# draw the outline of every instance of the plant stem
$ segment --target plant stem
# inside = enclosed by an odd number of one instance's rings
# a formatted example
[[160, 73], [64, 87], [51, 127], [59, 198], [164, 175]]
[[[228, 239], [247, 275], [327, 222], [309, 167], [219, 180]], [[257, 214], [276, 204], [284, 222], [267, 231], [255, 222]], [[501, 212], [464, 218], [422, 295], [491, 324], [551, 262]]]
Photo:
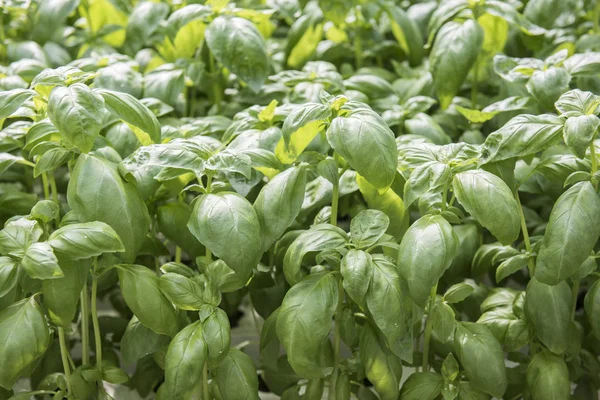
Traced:
[[335, 399], [336, 388], [338, 372], [339, 371], [340, 353], [341, 338], [340, 325], [338, 322], [340, 319], [341, 310], [342, 310], [344, 302], [344, 292], [343, 285], [341, 277], [338, 282], [338, 302], [335, 314], [336, 324], [335, 322], [334, 341], [333, 347], [334, 355], [334, 372], [333, 370], [329, 394], [329, 400]]
[[221, 90], [218, 77], [219, 73], [216, 69], [216, 65], [213, 54], [209, 52], [209, 60], [210, 72], [214, 76], [212, 80], [213, 98], [214, 103], [217, 107], [217, 113], [220, 114], [222, 113], [221, 96]]
[[93, 278], [92, 283], [91, 306], [92, 321], [93, 325], [95, 342], [96, 354], [96, 365], [102, 371], [102, 350], [101, 335], [98, 318], [97, 307], [97, 295], [98, 277], [96, 276], [97, 262], [97, 258], [94, 258], [93, 265]]
[[81, 312], [81, 329], [82, 351], [82, 365], [89, 365], [90, 361], [89, 360], [89, 314], [88, 293], [87, 282], [86, 282], [80, 294]]
[[57, 190], [55, 178], [53, 173], [48, 174], [48, 178], [51, 190], [52, 196], [52, 200], [58, 205], [60, 205], [58, 197], [58, 192]]
[[331, 209], [330, 224], [336, 226], [337, 224], [338, 202], [339, 204], [339, 183], [338, 183], [333, 186]]
[[[590, 145], [591, 168], [591, 173], [592, 177], [598, 170], [598, 163], [595, 148], [593, 141]], [[593, 183], [595, 189], [597, 189], [598, 184], [596, 182]]]
[[423, 372], [428, 372], [429, 364], [429, 352], [430, 342], [432, 330], [432, 322], [431, 313], [436, 300], [437, 290], [438, 284], [436, 284], [431, 290], [429, 298], [428, 311], [426, 326], [425, 331], [424, 345], [423, 354], [423, 360], [422, 364], [423, 368]]
[[61, 357], [67, 385], [67, 390], [70, 396], [72, 394], [72, 390], [70, 376], [71, 378], [71, 373], [68, 358], [68, 349], [66, 345], [65, 335], [63, 327], [58, 327], [59, 343], [60, 345]]
[[600, 1], [596, 1], [596, 5], [594, 9], [593, 15], [594, 33], [600, 33], [600, 20], [599, 22], [600, 16]]
[[579, 291], [580, 284], [580, 280], [578, 279], [574, 279], [573, 281], [572, 294], [572, 301], [571, 320], [575, 322], [575, 316], [577, 304], [577, 299]]
[[354, 41], [355, 65], [356, 69], [357, 69], [361, 68], [362, 64], [363, 51], [362, 50], [362, 43], [360, 35], [357, 33]]
[[201, 400], [210, 400], [209, 390], [208, 381], [208, 366], [206, 361], [203, 366], [202, 379], [203, 395], [203, 399]]
[[526, 250], [529, 254], [528, 261], [528, 266], [530, 277], [533, 277], [535, 273], [535, 265], [532, 256], [531, 257], [532, 249], [531, 244], [528, 232], [525, 218], [519, 195], [518, 193], [518, 189], [515, 188], [513, 192], [518, 205], [519, 215], [520, 213], [521, 228], [524, 240]]
[[479, 65], [478, 58], [477, 58], [473, 67], [473, 81], [471, 89], [471, 107], [475, 110], [477, 106], [478, 84], [478, 75]]
[[181, 261], [182, 249], [178, 246], [176, 246], [175, 255], [175, 262], [180, 263], [181, 263]]
[[41, 174], [42, 178], [42, 181], [44, 197], [46, 200], [50, 199], [50, 192], [48, 186], [48, 176], [46, 172], [45, 172]]

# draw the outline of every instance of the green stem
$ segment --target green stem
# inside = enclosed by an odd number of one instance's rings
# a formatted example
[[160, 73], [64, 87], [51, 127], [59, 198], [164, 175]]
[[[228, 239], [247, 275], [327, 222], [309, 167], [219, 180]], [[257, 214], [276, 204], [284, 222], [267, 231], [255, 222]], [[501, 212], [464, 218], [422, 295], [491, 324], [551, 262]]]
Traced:
[[354, 41], [355, 65], [357, 69], [361, 68], [362, 64], [363, 51], [362, 50], [362, 43], [360, 35], [357, 33]]
[[518, 189], [514, 189], [513, 193], [518, 205], [518, 208], [520, 216], [521, 228], [524, 240], [526, 250], [529, 254], [528, 261], [528, 266], [530, 277], [533, 277], [535, 273], [535, 265], [532, 256], [532, 249], [525, 218], [523, 210], [518, 192]]
[[72, 394], [71, 379], [71, 373], [68, 358], [68, 349], [66, 343], [64, 330], [62, 327], [58, 327], [59, 343], [60, 345], [61, 357], [67, 385], [67, 390], [70, 396]]
[[61, 205], [59, 204], [58, 193], [55, 178], [53, 173], [48, 174], [48, 178], [51, 190], [52, 195], [52, 199], [57, 205]]
[[430, 343], [432, 331], [432, 322], [431, 313], [436, 300], [437, 290], [437, 284], [431, 289], [430, 293], [428, 305], [428, 312], [426, 325], [425, 332], [422, 367], [423, 365], [423, 372], [429, 372], [429, 353]]
[[202, 375], [203, 399], [201, 400], [210, 400], [209, 388], [208, 381], [208, 366], [206, 362], [204, 363]]
[[478, 108], [477, 107], [478, 84], [478, 80], [479, 64], [478, 59], [477, 59], [474, 66], [473, 67], [473, 81], [471, 89], [471, 107], [474, 109]]
[[573, 281], [572, 294], [572, 302], [571, 319], [574, 323], [575, 320], [575, 316], [577, 303], [578, 292], [579, 294], [580, 280], [578, 279], [574, 279]]
[[216, 64], [212, 52], [209, 55], [209, 61], [210, 71], [213, 76], [212, 80], [213, 98], [214, 102], [217, 107], [217, 113], [220, 114], [222, 113], [221, 94], [221, 90], [218, 77], [220, 75], [216, 68]]
[[341, 336], [340, 327], [339, 321], [344, 302], [344, 292], [343, 285], [341, 277], [338, 282], [338, 302], [335, 314], [336, 324], [335, 322], [334, 341], [333, 347], [334, 353], [334, 370], [332, 374], [331, 380], [331, 384], [329, 392], [329, 400], [334, 400], [335, 398], [337, 379], [339, 369], [340, 355]]
[[[594, 144], [593, 141], [590, 145], [591, 168], [591, 174], [593, 178], [594, 174], [598, 171], [598, 163]], [[598, 185], [597, 182], [594, 182], [594, 187], [596, 190]]]
[[50, 192], [48, 186], [48, 176], [46, 172], [45, 172], [41, 174], [42, 178], [42, 181], [44, 197], [46, 200], [50, 199]]
[[86, 282], [80, 294], [81, 312], [81, 329], [82, 351], [82, 365], [90, 365], [89, 356], [89, 316], [88, 291], [87, 282]]
[[98, 317], [97, 308], [97, 295], [98, 277], [96, 276], [97, 262], [97, 258], [94, 258], [93, 265], [93, 278], [92, 282], [91, 305], [91, 311], [95, 342], [96, 356], [96, 366], [102, 371], [102, 350], [101, 335]]
[[338, 205], [339, 203], [339, 183], [333, 186], [331, 209], [330, 224], [336, 226], [337, 224]]
[[178, 246], [176, 246], [175, 255], [175, 262], [180, 263], [181, 263], [182, 249]]
[[594, 9], [593, 16], [594, 32], [596, 33], [600, 33], [600, 1], [596, 1], [596, 5]]

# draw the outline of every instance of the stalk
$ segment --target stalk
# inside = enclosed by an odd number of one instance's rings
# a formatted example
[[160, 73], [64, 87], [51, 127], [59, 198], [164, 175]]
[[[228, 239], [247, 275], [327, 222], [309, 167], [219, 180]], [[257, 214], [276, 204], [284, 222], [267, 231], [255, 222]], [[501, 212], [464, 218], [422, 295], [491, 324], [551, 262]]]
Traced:
[[82, 351], [82, 365], [90, 365], [89, 350], [89, 312], [88, 295], [87, 282], [86, 282], [80, 294], [81, 312], [81, 329]]
[[357, 33], [355, 38], [354, 45], [355, 65], [357, 69], [362, 67], [362, 58], [363, 54], [362, 47], [362, 43], [360, 35]]
[[571, 319], [574, 323], [575, 319], [575, 316], [577, 303], [577, 299], [580, 285], [580, 280], [578, 279], [574, 279], [573, 281], [572, 294], [572, 302]]
[[175, 262], [180, 263], [181, 261], [182, 249], [178, 246], [176, 246], [175, 255]]
[[42, 181], [44, 197], [46, 200], [50, 199], [50, 192], [48, 186], [49, 185], [48, 180], [48, 176], [46, 172], [43, 172], [41, 176], [42, 176]]
[[221, 96], [221, 90], [219, 82], [217, 78], [218, 74], [215, 63], [214, 57], [212, 53], [209, 53], [209, 61], [210, 71], [214, 76], [212, 81], [213, 97], [214, 102], [217, 107], [217, 113], [220, 114], [222, 113]]
[[98, 318], [97, 307], [97, 295], [98, 277], [96, 276], [97, 262], [97, 258], [94, 258], [93, 265], [93, 273], [91, 301], [91, 311], [95, 342], [96, 354], [96, 365], [102, 371], [102, 352], [101, 335]]
[[[334, 370], [331, 379], [331, 384], [329, 392], [329, 400], [334, 400], [336, 391], [336, 384], [339, 367], [341, 336], [339, 322], [339, 316], [343, 306], [344, 298], [344, 291], [341, 277], [338, 282], [338, 302], [335, 314], [336, 324], [335, 322], [334, 341], [333, 349], [334, 351]], [[339, 198], [339, 179], [333, 187], [332, 200], [332, 208], [330, 220], [331, 225], [337, 226], [337, 218]], [[336, 155], [333, 158], [337, 160]]]
[[51, 190], [52, 195], [52, 199], [57, 205], [61, 205], [59, 204], [58, 193], [55, 178], [53, 173], [48, 174], [48, 178]]
[[[590, 145], [591, 168], [591, 175], [593, 176], [598, 170], [598, 163], [594, 144], [593, 141]], [[598, 184], [596, 182], [593, 183], [595, 189], [597, 189]]]
[[475, 62], [474, 68], [473, 71], [473, 81], [471, 89], [471, 105], [473, 109], [476, 109], [477, 105], [478, 85], [479, 59], [478, 61], [478, 57]]
[[68, 349], [66, 345], [65, 335], [63, 327], [58, 327], [59, 340], [61, 355], [62, 362], [66, 380], [67, 386], [68, 395], [72, 395], [71, 376], [71, 374], [68, 357]]
[[431, 313], [436, 300], [437, 291], [438, 283], [432, 288], [429, 296], [428, 313], [425, 331], [424, 345], [423, 356], [423, 363], [422, 361], [423, 372], [429, 372], [429, 354], [430, 342], [432, 331], [432, 322]]
[[[526, 251], [530, 254], [532, 253], [532, 249], [530, 239], [527, 228], [526, 222], [521, 203], [520, 198], [518, 193], [518, 189], [514, 189], [513, 193], [518, 205], [519, 214], [520, 216], [521, 228], [524, 240]], [[532, 257], [530, 256], [528, 259], [528, 266], [530, 277], [533, 277], [535, 272], [535, 265]]]

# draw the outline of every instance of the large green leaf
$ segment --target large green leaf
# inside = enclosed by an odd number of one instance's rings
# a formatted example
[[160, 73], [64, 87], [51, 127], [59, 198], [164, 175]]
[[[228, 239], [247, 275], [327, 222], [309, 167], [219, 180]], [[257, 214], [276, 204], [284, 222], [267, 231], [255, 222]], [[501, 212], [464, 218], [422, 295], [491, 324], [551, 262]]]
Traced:
[[308, 275], [288, 291], [283, 301], [278, 315], [276, 324], [277, 334], [286, 351], [289, 363], [298, 375], [305, 378], [321, 378], [330, 374], [333, 369], [331, 362], [331, 346], [328, 335], [331, 329], [331, 320], [338, 304], [338, 284], [334, 274], [330, 273]]
[[216, 375], [215, 379], [218, 388], [223, 400], [258, 400], [258, 378], [254, 364], [250, 356], [235, 348], [231, 348], [224, 359], [221, 362], [215, 371]]
[[506, 368], [504, 364], [504, 353], [500, 344], [492, 334], [488, 328], [483, 325], [467, 322], [457, 323], [457, 325], [454, 336], [454, 348], [469, 380], [478, 389], [498, 398], [502, 398], [507, 388], [507, 381]]
[[23, 372], [27, 371], [31, 364], [44, 354], [50, 343], [50, 332], [42, 310], [33, 297], [17, 302], [0, 312], [0, 386], [10, 390]]
[[43, 298], [43, 303], [48, 312], [51, 321], [56, 325], [68, 328], [74, 319], [77, 312], [80, 293], [87, 280], [91, 262], [87, 260], [72, 261], [67, 259], [59, 258], [59, 264], [64, 276], [58, 279], [47, 279], [42, 282]]
[[359, 248], [367, 248], [375, 244], [383, 235], [389, 227], [390, 221], [386, 214], [377, 210], [364, 210], [353, 218], [350, 225], [350, 233], [351, 241]]
[[207, 346], [203, 337], [203, 329], [200, 320], [194, 323], [189, 325], [179, 332], [173, 339], [168, 348], [165, 359], [165, 386], [170, 398], [177, 400], [189, 400], [197, 389], [202, 379], [202, 370], [207, 357]]
[[48, 115], [51, 121], [59, 131], [66, 141], [70, 143], [84, 153], [88, 153], [91, 149], [102, 127], [102, 121], [105, 111], [104, 99], [98, 94], [94, 92], [87, 86], [81, 83], [77, 83], [67, 87], [63, 86], [58, 86], [53, 89], [48, 100]]
[[538, 253], [536, 265], [535, 276], [538, 281], [546, 284], [555, 285], [573, 275], [587, 258], [594, 247], [600, 236], [600, 199], [594, 188], [590, 182], [581, 182], [573, 186], [560, 196], [554, 205], [551, 213], [542, 244]]
[[440, 101], [440, 105], [444, 109], [450, 105], [454, 97], [459, 91], [471, 68], [474, 64], [482, 47], [484, 35], [483, 30], [476, 21], [469, 19], [463, 23], [451, 21], [443, 25], [438, 34], [430, 54], [430, 68], [433, 78], [436, 94]]
[[178, 330], [178, 320], [176, 310], [159, 289], [159, 278], [149, 269], [141, 265], [133, 265], [122, 264], [117, 265], [121, 290], [124, 299], [127, 305], [143, 325], [157, 333], [170, 336], [174, 336]]
[[443, 379], [441, 375], [431, 372], [418, 372], [410, 375], [404, 383], [400, 392], [400, 400], [435, 400], [441, 393], [443, 385]]
[[135, 315], [129, 322], [120, 342], [121, 348], [121, 353], [126, 363], [134, 363], [141, 359], [147, 355], [152, 354], [167, 347], [170, 342], [170, 337], [156, 333], [143, 325]]
[[[380, 194], [386, 192], [394, 180], [398, 163], [398, 154], [393, 133], [382, 118], [372, 110], [364, 105], [353, 110], [347, 116], [335, 118], [327, 130], [327, 138], [332, 148], [348, 162], [353, 169], [370, 183], [377, 188]], [[370, 155], [365, 158], [365, 154]]]
[[12, 90], [0, 92], [0, 121], [14, 113], [21, 105], [35, 94], [34, 90], [24, 89], [12, 89]]
[[124, 245], [114, 229], [104, 222], [95, 221], [86, 223], [72, 224], [67, 225], [53, 232], [48, 239], [47, 243], [62, 256], [67, 259], [76, 260], [94, 257], [106, 253], [122, 252], [125, 251]]
[[459, 202], [481, 225], [489, 230], [501, 243], [508, 245], [518, 238], [520, 231], [520, 222], [518, 205], [510, 189], [501, 178], [486, 171], [480, 170], [473, 170], [455, 174], [453, 181], [453, 190]]
[[229, 317], [221, 308], [215, 308], [215, 310], [202, 322], [204, 339], [208, 350], [208, 362], [211, 367], [215, 367], [219, 365], [222, 360], [227, 357], [230, 347], [231, 335]]
[[56, 279], [64, 276], [63, 272], [58, 264], [58, 260], [51, 247], [48, 242], [40, 242], [32, 244], [28, 247], [22, 260], [21, 261], [21, 265], [23, 268], [31, 278], [44, 280], [47, 279]]
[[571, 341], [571, 311], [572, 307], [571, 290], [568, 284], [564, 281], [552, 286], [540, 282], [535, 278], [530, 280], [526, 290], [525, 311], [527, 316], [535, 329], [535, 332], [540, 341], [553, 353], [560, 354], [566, 351]]
[[161, 142], [161, 128], [156, 116], [152, 113], [150, 109], [130, 94], [103, 89], [98, 89], [95, 91], [102, 96], [108, 110], [117, 117], [125, 122], [130, 126], [142, 145], [147, 145]]
[[562, 357], [557, 356], [546, 350], [542, 350], [533, 356], [527, 368], [526, 377], [527, 386], [528, 390], [531, 395], [532, 400], [545, 400], [549, 399], [558, 400], [567, 400], [571, 398], [571, 383], [569, 377], [569, 370], [565, 362]]
[[427, 215], [419, 219], [409, 227], [400, 244], [398, 266], [400, 273], [408, 283], [410, 294], [418, 305], [424, 306], [426, 302], [432, 287], [437, 284], [446, 269], [451, 265], [452, 261], [458, 250], [458, 239], [451, 226], [444, 218], [438, 215]]
[[400, 381], [402, 374], [402, 364], [399, 358], [381, 349], [375, 332], [369, 324], [365, 324], [362, 329], [359, 348], [360, 356], [365, 375], [373, 385], [376, 391], [380, 396], [382, 400], [394, 400], [398, 399]]
[[253, 207], [245, 198], [235, 193], [224, 192], [217, 194], [208, 194], [201, 197], [195, 202], [189, 222], [188, 227], [194, 236], [215, 255], [221, 259], [232, 269], [236, 272], [240, 287], [244, 286], [262, 256], [259, 220]]
[[269, 74], [269, 62], [266, 49], [266, 45], [261, 34], [251, 22], [243, 18], [227, 16], [219, 16], [210, 23], [205, 31], [206, 43], [216, 59], [248, 85], [254, 92], [258, 92]]
[[135, 186], [126, 182], [119, 176], [116, 165], [100, 157], [81, 154], [71, 174], [67, 194], [68, 203], [79, 219], [85, 222], [100, 221], [110, 225], [119, 236], [125, 248], [125, 252], [121, 256], [125, 262], [132, 262], [143, 243], [150, 224], [150, 220], [146, 206]]
[[365, 251], [354, 249], [350, 249], [343, 258], [340, 265], [340, 269], [343, 279], [343, 287], [350, 298], [359, 305], [363, 306], [366, 294], [371, 282], [373, 275], [373, 263], [372, 256]]
[[190, 218], [191, 214], [191, 207], [187, 204], [176, 202], [161, 205], [157, 209], [156, 217], [159, 231], [166, 236], [168, 240], [173, 242], [192, 257], [197, 257], [204, 253], [204, 248], [194, 236], [186, 225]]
[[159, 287], [164, 294], [174, 305], [183, 310], [200, 310], [205, 303], [203, 297], [204, 288], [201, 284], [192, 278], [189, 278], [178, 273], [167, 272], [160, 277], [159, 282]]
[[293, 167], [277, 175], [263, 187], [254, 203], [254, 207], [261, 229], [261, 249], [263, 252], [268, 250], [274, 242], [280, 238], [283, 234], [292, 224], [300, 212], [304, 197], [306, 181], [306, 170], [302, 167]]

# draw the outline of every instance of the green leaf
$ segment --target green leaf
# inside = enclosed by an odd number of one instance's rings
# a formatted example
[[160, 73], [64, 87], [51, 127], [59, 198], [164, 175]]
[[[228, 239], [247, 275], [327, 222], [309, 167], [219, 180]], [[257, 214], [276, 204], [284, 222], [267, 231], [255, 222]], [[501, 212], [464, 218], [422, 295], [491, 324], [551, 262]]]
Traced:
[[300, 212], [304, 197], [306, 182], [306, 169], [302, 167], [293, 167], [277, 175], [263, 187], [255, 201], [253, 206], [259, 221], [261, 229], [261, 249], [263, 252], [268, 250], [276, 240], [280, 238], [283, 234], [292, 224]]
[[339, 228], [328, 224], [319, 224], [313, 226], [307, 231], [302, 232], [289, 247], [285, 254], [283, 265], [283, 271], [288, 282], [292, 285], [296, 284], [303, 276], [301, 269], [302, 261], [304, 257], [307, 253], [339, 248], [346, 244], [348, 240], [346, 232]]
[[2, 254], [14, 256], [19, 258], [23, 257], [27, 249], [34, 241], [32, 233], [30, 230], [22, 226], [14, 225], [10, 225], [0, 231], [0, 253]]
[[223, 400], [258, 400], [258, 378], [254, 364], [251, 358], [246, 354], [235, 348], [230, 348], [226, 356], [221, 362], [215, 372], [215, 377], [216, 383]]
[[453, 381], [459, 376], [460, 370], [458, 363], [451, 352], [445, 359], [442, 365], [442, 375], [444, 379], [449, 381]]
[[403, 51], [408, 57], [411, 66], [415, 66], [421, 63], [424, 54], [423, 47], [423, 36], [415, 20], [411, 18], [409, 14], [397, 6], [387, 5], [386, 10], [390, 19], [392, 33]]
[[411, 173], [404, 187], [404, 199], [406, 207], [408, 207], [417, 200], [423, 196], [431, 193], [440, 192], [450, 183], [452, 175], [450, 167], [446, 164], [435, 161], [431, 161], [423, 164], [414, 169]]
[[574, 185], [561, 195], [554, 205], [537, 258], [535, 276], [538, 281], [546, 284], [555, 285], [573, 275], [579, 267], [587, 258], [594, 247], [600, 236], [600, 200], [596, 191], [590, 182], [581, 182]]
[[226, 16], [218, 16], [208, 26], [205, 32], [206, 42], [211, 52], [217, 60], [249, 86], [251, 90], [257, 93], [269, 74], [269, 61], [264, 40], [261, 34], [251, 22], [243, 18]]
[[56, 279], [64, 276], [63, 272], [58, 264], [58, 260], [56, 257], [50, 244], [45, 242], [32, 243], [29, 247], [28, 247], [22, 260], [21, 261], [21, 265], [23, 268], [31, 278], [44, 280], [47, 279]]
[[439, 374], [432, 372], [418, 372], [410, 375], [406, 381], [402, 386], [400, 393], [400, 400], [435, 400], [441, 393], [443, 385], [443, 378]]
[[274, 370], [278, 370], [277, 363], [279, 358], [281, 345], [276, 330], [276, 322], [279, 314], [280, 308], [278, 308], [268, 316], [263, 325], [260, 337], [260, 349], [259, 347], [261, 361], [266, 367]]
[[203, 329], [200, 320], [187, 326], [176, 335], [171, 342], [168, 348], [165, 359], [165, 387], [171, 398], [180, 400], [190, 399], [192, 395], [197, 389], [202, 379], [202, 370], [207, 357], [207, 346], [203, 337]]
[[409, 227], [400, 244], [398, 262], [398, 266], [400, 273], [408, 283], [410, 294], [418, 305], [424, 306], [426, 302], [432, 287], [436, 284], [451, 263], [458, 250], [458, 239], [451, 226], [444, 218], [438, 215], [427, 215], [419, 219]]
[[50, 332], [42, 310], [33, 297], [31, 297], [13, 304], [0, 312], [0, 386], [10, 389], [24, 372], [39, 358], [43, 355], [50, 344]]
[[331, 111], [329, 107], [318, 103], [306, 103], [290, 112], [284, 121], [282, 128], [282, 137], [279, 141], [275, 149], [275, 154], [280, 161], [285, 164], [289, 164], [293, 163], [320, 132], [324, 129], [325, 123], [331, 115]]
[[564, 67], [573, 77], [588, 76], [596, 76], [600, 71], [600, 53], [596, 52], [585, 52], [587, 53], [574, 54], [564, 61]]
[[600, 97], [591, 92], [585, 91], [585, 92], [578, 89], [574, 89], [563, 94], [555, 103], [555, 107], [561, 114], [576, 115], [574, 116], [583, 115], [589, 115], [596, 114], [597, 109], [600, 104]]
[[158, 206], [156, 214], [157, 222], [159, 231], [166, 236], [167, 239], [183, 249], [190, 257], [196, 257], [204, 254], [204, 248], [189, 230], [186, 225], [191, 215], [191, 209], [189, 205], [178, 202], [173, 202]]
[[510, 189], [501, 178], [486, 171], [480, 170], [472, 170], [455, 174], [453, 181], [453, 190], [459, 202], [481, 225], [489, 230], [501, 243], [508, 245], [518, 238], [520, 231], [519, 207]]
[[385, 256], [380, 254], [373, 254], [371, 264], [372, 278], [365, 297], [367, 307], [375, 324], [381, 331], [385, 337], [390, 348], [395, 355], [404, 358], [402, 343], [407, 338], [412, 339], [412, 312], [413, 304], [408, 292], [407, 284], [401, 280], [394, 263]]
[[474, 290], [473, 286], [466, 283], [457, 283], [448, 288], [445, 293], [443, 297], [444, 301], [451, 303], [457, 303], [461, 302], [472, 294]]
[[30, 214], [30, 218], [42, 221], [43, 223], [47, 223], [51, 221], [56, 220], [59, 216], [59, 207], [54, 201], [48, 200], [41, 200], [32, 208]]
[[567, 365], [562, 357], [557, 356], [544, 349], [533, 356], [527, 368], [526, 376], [527, 388], [531, 396], [532, 400], [543, 400], [547, 399], [566, 400], [571, 399], [571, 383], [569, 377], [569, 371]]
[[569, 89], [569, 83], [571, 79], [571, 75], [563, 68], [551, 67], [541, 71], [535, 71], [526, 85], [528, 92], [547, 110], [553, 110], [555, 101], [557, 101], [559, 97]]
[[456, 324], [454, 310], [445, 302], [437, 301], [432, 308], [431, 313], [432, 327], [436, 335], [442, 343], [447, 343], [454, 331]]
[[133, 96], [127, 93], [101, 89], [96, 89], [95, 92], [100, 94], [103, 98], [107, 108], [111, 113], [128, 124], [135, 134], [142, 145], [147, 145], [161, 142], [161, 127], [156, 117], [147, 106], [143, 104]]
[[373, 274], [373, 269], [372, 258], [370, 254], [362, 250], [350, 249], [342, 259], [340, 269], [343, 279], [343, 287], [352, 300], [359, 305], [364, 305], [364, 299], [371, 282]]
[[14, 288], [18, 281], [18, 262], [9, 257], [0, 256], [0, 298], [4, 297], [8, 293]]
[[540, 341], [551, 351], [556, 354], [560, 354], [566, 351], [571, 341], [571, 311], [572, 307], [571, 290], [568, 284], [564, 281], [552, 286], [539, 282], [535, 277], [529, 281], [526, 291], [525, 311], [527, 316], [535, 329], [535, 332]]
[[383, 235], [389, 227], [390, 221], [388, 217], [383, 212], [376, 210], [363, 210], [352, 219], [350, 226], [350, 236], [351, 240], [357, 247], [362, 249], [367, 248], [375, 244]]
[[454, 336], [454, 348], [469, 380], [475, 387], [493, 396], [500, 398], [503, 396], [507, 388], [507, 382], [506, 369], [504, 363], [504, 354], [500, 345], [488, 328], [483, 325], [467, 322], [462, 322], [457, 324]]
[[459, 105], [455, 105], [456, 109], [471, 122], [476, 123], [483, 123], [490, 120], [500, 113], [505, 112], [522, 110], [527, 108], [531, 102], [531, 97], [512, 96], [489, 105], [484, 108], [480, 111], [476, 109], [471, 109], [463, 107]]
[[158, 334], [147, 328], [140, 322], [135, 315], [129, 322], [120, 343], [121, 353], [126, 363], [131, 364], [136, 362], [146, 356], [152, 354], [165, 348], [169, 345], [171, 339], [167, 336]]
[[[380, 194], [386, 193], [394, 180], [398, 163], [398, 155], [393, 133], [382, 118], [370, 108], [361, 105], [360, 108], [355, 108], [348, 116], [335, 118], [327, 130], [327, 139], [334, 150], [348, 162], [353, 169], [370, 183], [377, 188]], [[364, 157], [367, 153], [371, 157]]]
[[203, 288], [201, 284], [192, 278], [187, 277], [176, 273], [171, 273], [169, 272], [162, 275], [159, 280], [159, 286], [164, 295], [177, 307], [183, 310], [200, 310], [205, 303], [203, 296]]
[[122, 295], [127, 305], [143, 325], [157, 333], [167, 335], [172, 337], [178, 332], [178, 323], [177, 314], [171, 303], [167, 299], [159, 289], [159, 278], [149, 269], [141, 265], [131, 265], [121, 264], [117, 266]]
[[31, 97], [37, 93], [33, 90], [25, 89], [11, 89], [13, 90], [4, 91], [0, 92], [0, 121], [8, 117], [12, 114]]
[[600, 119], [594, 115], [583, 115], [579, 116], [573, 116], [568, 118], [565, 123], [563, 135], [564, 137], [565, 143], [578, 157], [583, 159], [590, 144], [594, 139], [600, 126]]
[[77, 83], [67, 87], [58, 86], [53, 89], [48, 100], [48, 115], [51, 121], [61, 134], [65, 140], [73, 145], [84, 153], [88, 153], [91, 149], [102, 127], [102, 120], [105, 110], [104, 105], [104, 99], [99, 94], [95, 93], [87, 86], [81, 83]]
[[436, 94], [440, 101], [440, 105], [444, 110], [451, 104], [452, 100], [459, 90], [476, 60], [482, 47], [484, 34], [482, 29], [476, 21], [470, 19], [463, 23], [455, 22], [449, 22], [442, 26], [437, 36], [430, 54], [430, 69], [433, 79]]
[[383, 350], [380, 346], [375, 332], [369, 324], [365, 324], [362, 329], [360, 339], [359, 352], [365, 375], [373, 385], [382, 400], [394, 400], [398, 399], [400, 381], [402, 374], [402, 363], [398, 357]]
[[59, 145], [55, 145], [46, 151], [40, 156], [36, 158], [36, 162], [33, 174], [36, 179], [41, 173], [53, 171], [67, 162], [71, 157], [72, 153]]
[[522, 348], [530, 343], [533, 339], [533, 331], [527, 321], [516, 316], [513, 311], [514, 306], [511, 301], [510, 306], [497, 307], [491, 310], [484, 312], [476, 322], [487, 326], [496, 338], [504, 347], [505, 351], [518, 351]]
[[535, 115], [523, 114], [513, 118], [498, 130], [490, 134], [483, 145], [484, 154], [486, 157], [486, 163], [503, 160], [515, 157], [523, 157], [528, 155], [537, 153], [559, 142], [562, 136], [562, 131], [564, 122], [559, 118], [550, 114]]
[[521, 254], [508, 258], [501, 263], [498, 267], [496, 271], [496, 282], [498, 283], [507, 277], [524, 268], [527, 267], [529, 257], [525, 254]]
[[586, 315], [592, 329], [592, 331], [596, 337], [600, 337], [600, 294], [600, 280], [596, 280], [596, 281], [589, 289], [585, 297], [584, 306]]
[[409, 214], [401, 197], [394, 190], [389, 190], [382, 194], [371, 184], [364, 178], [357, 174], [356, 179], [360, 191], [365, 200], [370, 208], [384, 212], [390, 220], [390, 224], [386, 232], [391, 235], [397, 240], [400, 240], [408, 228], [409, 220]]
[[[124, 262], [132, 262], [143, 243], [150, 224], [150, 220], [146, 206], [136, 188], [131, 184], [127, 183], [120, 177], [115, 164], [96, 156], [80, 155], [74, 169], [71, 174], [67, 194], [68, 204], [83, 222], [101, 221], [111, 226], [118, 235], [124, 245], [125, 251], [121, 256]], [[98, 201], [99, 197], [111, 201]]]
[[338, 297], [338, 282], [332, 273], [309, 275], [293, 286], [287, 293], [282, 303], [276, 323], [277, 334], [286, 351], [289, 363], [298, 375], [305, 378], [322, 378], [331, 373], [333, 369], [331, 362], [331, 344], [328, 337], [331, 329], [331, 320], [337, 307]]
[[240, 287], [244, 285], [256, 267], [262, 255], [260, 233], [260, 224], [254, 208], [245, 198], [235, 193], [222, 192], [218, 194], [208, 194], [201, 197], [195, 202], [190, 219], [187, 226], [195, 237], [215, 255], [224, 261], [236, 273]]
[[106, 253], [123, 252], [125, 249], [121, 240], [113, 228], [107, 224], [102, 222], [92, 222], [66, 225], [53, 232], [48, 239], [47, 243], [62, 256], [69, 259], [76, 260], [94, 257]]
[[207, 355], [209, 364], [212, 368], [218, 366], [222, 360], [226, 357], [229, 351], [231, 338], [229, 318], [225, 312], [220, 308], [215, 308], [214, 312], [205, 320], [202, 323], [204, 340], [207, 346], [208, 351]]

